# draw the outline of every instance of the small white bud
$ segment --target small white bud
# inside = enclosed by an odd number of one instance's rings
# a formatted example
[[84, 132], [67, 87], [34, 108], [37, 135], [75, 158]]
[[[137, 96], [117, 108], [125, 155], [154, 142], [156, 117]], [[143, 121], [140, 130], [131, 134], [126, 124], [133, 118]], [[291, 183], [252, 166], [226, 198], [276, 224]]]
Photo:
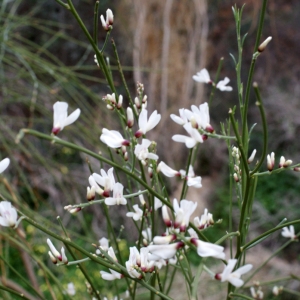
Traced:
[[290, 166], [292, 164], [292, 160], [286, 160], [283, 166], [284, 168], [285, 166], [285, 168]]
[[136, 106], [138, 109], [142, 107], [141, 106], [140, 101], [138, 97], [135, 97], [134, 101]]
[[134, 118], [132, 109], [129, 107], [127, 109], [127, 126], [130, 128], [132, 128], [134, 124]]
[[119, 110], [122, 106], [123, 100], [123, 96], [121, 95], [119, 95], [118, 104], [117, 102], [117, 107]]
[[235, 174], [234, 172], [233, 176], [235, 181], [238, 182], [239, 182], [239, 178], [236, 172]]
[[257, 149], [254, 149], [251, 155], [248, 159], [248, 160], [249, 165], [252, 161], [253, 162], [254, 159], [257, 151], [255, 150]]
[[90, 201], [95, 199], [95, 186], [90, 187], [92, 188], [88, 187], [87, 188], [87, 200]]
[[267, 45], [272, 39], [272, 38], [270, 35], [266, 40], [261, 43], [258, 48], [258, 52], [263, 52], [265, 49]]
[[279, 168], [283, 168], [286, 161], [284, 156], [282, 156], [280, 157]]
[[271, 154], [272, 155], [267, 155], [267, 167], [270, 172], [273, 170], [275, 163], [275, 155], [273, 151]]

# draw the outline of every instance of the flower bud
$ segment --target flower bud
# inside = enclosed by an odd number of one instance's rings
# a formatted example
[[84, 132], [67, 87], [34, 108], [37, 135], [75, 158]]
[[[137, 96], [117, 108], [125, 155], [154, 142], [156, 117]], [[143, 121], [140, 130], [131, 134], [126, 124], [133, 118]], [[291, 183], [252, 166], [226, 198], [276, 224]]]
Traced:
[[129, 157], [128, 152], [125, 152], [124, 156], [124, 160], [127, 161], [128, 161]]
[[90, 187], [92, 188], [88, 187], [87, 188], [87, 200], [90, 201], [95, 199], [95, 186]]
[[270, 172], [273, 170], [275, 163], [275, 155], [273, 151], [271, 154], [272, 155], [267, 155], [267, 167]]
[[134, 124], [134, 118], [132, 109], [129, 107], [127, 109], [127, 126], [130, 128], [132, 128]]
[[137, 108], [137, 109], [141, 108], [141, 106], [140, 101], [138, 97], [135, 97], [134, 102]]
[[119, 110], [122, 106], [123, 100], [123, 96], [121, 95], [119, 95], [118, 104], [117, 102], [117, 107]]
[[234, 172], [233, 176], [235, 181], [238, 182], [239, 182], [239, 178], [236, 172], [235, 174]]
[[106, 14], [106, 21], [103, 16], [102, 14], [100, 18], [102, 25], [102, 26], [106, 31], [110, 31], [112, 28], [113, 23], [114, 19], [114, 17], [112, 11], [109, 9], [107, 9]]
[[154, 177], [153, 176], [153, 169], [150, 167], [148, 167], [148, 173], [150, 178]]
[[248, 159], [248, 163], [249, 165], [252, 161], [253, 162], [254, 159], [256, 154], [256, 149], [254, 149], [251, 155]]
[[258, 48], [258, 52], [260, 52], [260, 53], [264, 51], [267, 45], [272, 39], [272, 38], [270, 35], [265, 41], [260, 44]]
[[286, 160], [283, 166], [284, 168], [285, 166], [285, 168], [290, 166], [292, 164], [292, 160]]
[[163, 205], [162, 208], [162, 214], [163, 220], [165, 224], [167, 227], [171, 227], [172, 226], [172, 222], [171, 221], [168, 213], [168, 209], [166, 205]]

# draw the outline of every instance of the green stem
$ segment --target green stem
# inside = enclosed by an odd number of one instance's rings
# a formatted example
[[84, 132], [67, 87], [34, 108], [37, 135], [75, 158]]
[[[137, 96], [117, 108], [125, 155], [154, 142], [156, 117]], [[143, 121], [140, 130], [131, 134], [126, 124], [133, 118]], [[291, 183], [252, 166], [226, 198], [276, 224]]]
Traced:
[[49, 135], [44, 134], [34, 130], [28, 129], [22, 129], [19, 134], [16, 140], [17, 143], [24, 134], [28, 134], [44, 139], [55, 142], [56, 143], [87, 154], [121, 171], [128, 175], [136, 181], [149, 191], [149, 193], [161, 200], [161, 201], [171, 209], [173, 210], [173, 207], [170, 202], [166, 201], [164, 197], [159, 193], [154, 190], [145, 182], [138, 176], [137, 176], [133, 173], [127, 168], [122, 167], [120, 164], [113, 162], [100, 155], [93, 152], [83, 147], [74, 144]]
[[[114, 91], [116, 98], [117, 99], [118, 99], [118, 95], [115, 88], [113, 81], [111, 77], [108, 69], [106, 65], [105, 60], [102, 53], [99, 50], [97, 45], [94, 41], [93, 37], [91, 36], [83, 22], [75, 8], [71, 0], [68, 0], [69, 9], [75, 18], [89, 41], [95, 52], [99, 63], [103, 72], [104, 72], [106, 80], [110, 87], [113, 93]], [[57, 3], [61, 4], [60, 2]]]
[[178, 200], [181, 200], [185, 198], [188, 188], [187, 186], [187, 182], [188, 172], [190, 167], [191, 161], [193, 154], [193, 150], [195, 149], [191, 148], [193, 149], [190, 149], [187, 163], [185, 179], [184, 180], [182, 189], [180, 199]]
[[128, 86], [127, 87], [127, 82], [126, 82], [122, 67], [117, 50], [114, 40], [112, 39], [111, 41], [115, 55], [117, 62], [118, 69], [122, 79], [123, 84], [125, 88], [127, 96], [129, 100], [130, 106], [131, 107], [136, 120], [137, 122], [138, 116], [136, 111], [134, 108], [134, 103], [131, 97]]
[[98, 27], [99, 13], [99, 9], [98, 11], [99, 6], [99, 2], [98, 0], [95, 2], [94, 11], [94, 26], [93, 39], [95, 44], [97, 45], [98, 43]]
[[276, 231], [285, 227], [289, 227], [288, 226], [300, 223], [300, 219], [299, 219], [297, 220], [296, 220], [279, 225], [274, 228], [271, 229], [260, 235], [251, 241], [246, 244], [242, 246], [240, 250], [243, 251], [249, 249], [247, 248], [251, 248], [251, 246], [261, 239], [262, 239], [266, 236], [267, 236]]
[[29, 298], [28, 298], [23, 294], [19, 292], [17, 292], [12, 289], [6, 287], [2, 285], [0, 285], [0, 290], [2, 290], [14, 295], [26, 300], [33, 300]]
[[218, 82], [220, 72], [223, 64], [224, 59], [225, 58], [221, 57], [219, 63], [215, 79], [215, 84], [212, 85], [212, 89], [210, 95], [208, 103], [209, 107], [211, 106], [211, 102], [213, 98], [216, 88], [217, 80]]
[[229, 298], [239, 297], [245, 299], [254, 300], [254, 298], [246, 296], [242, 294], [234, 293], [231, 292], [229, 295]]
[[264, 263], [260, 266], [245, 280], [244, 281], [244, 285], [252, 279], [254, 275], [255, 276], [268, 262], [280, 252], [284, 249], [290, 244], [294, 241], [292, 241], [291, 240], [287, 242], [275, 251]]
[[266, 156], [267, 151], [268, 137], [267, 123], [263, 105], [261, 97], [259, 92], [258, 87], [256, 83], [253, 84], [253, 85], [255, 93], [257, 98], [257, 102], [256, 104], [258, 107], [261, 115], [263, 130], [263, 149], [262, 154], [260, 160], [256, 166], [255, 167], [253, 171], [251, 171], [250, 176], [254, 175], [260, 168], [264, 161]]

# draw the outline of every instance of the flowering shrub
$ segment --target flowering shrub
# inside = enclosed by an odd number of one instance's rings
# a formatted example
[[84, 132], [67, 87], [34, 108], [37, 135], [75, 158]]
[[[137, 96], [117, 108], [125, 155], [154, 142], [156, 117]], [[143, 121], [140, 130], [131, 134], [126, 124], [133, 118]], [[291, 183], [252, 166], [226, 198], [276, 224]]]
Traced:
[[[171, 114], [171, 119], [186, 131], [185, 135], [179, 134], [172, 135], [172, 141], [184, 144], [189, 152], [186, 165], [179, 172], [161, 161], [158, 154], [159, 144], [151, 140], [148, 133], [160, 123], [161, 115], [155, 110], [149, 113], [147, 108], [148, 98], [141, 83], [137, 84], [137, 96], [133, 99], [129, 92], [120, 96], [112, 80], [111, 72], [104, 56], [105, 42], [101, 51], [97, 45], [97, 25], [93, 37], [88, 32], [71, 0], [67, 3], [56, 1], [70, 11], [79, 22], [95, 52], [95, 62], [102, 69], [112, 93], [103, 97], [108, 112], [119, 117], [122, 132], [112, 128], [103, 128], [99, 140], [108, 150], [111, 155], [108, 157], [59, 138], [60, 132], [79, 118], [82, 111], [78, 108], [68, 116], [68, 103], [58, 101], [53, 106], [53, 127], [50, 135], [30, 129], [22, 129], [17, 139], [19, 143], [25, 134], [34, 136], [87, 154], [103, 163], [99, 173], [92, 172], [86, 180], [87, 188], [86, 201], [76, 205], [65, 203], [66, 213], [85, 213], [84, 208], [90, 206], [96, 207], [100, 205], [107, 211], [108, 207], [123, 205], [128, 211], [126, 215], [134, 224], [138, 238], [136, 245], [128, 248], [129, 255], [125, 261], [120, 249], [120, 242], [107, 214], [107, 236], [100, 236], [99, 245], [82, 247], [70, 239], [67, 230], [59, 219], [64, 236], [55, 234], [53, 230], [38, 223], [31, 217], [21, 211], [19, 220], [17, 211], [11, 203], [5, 200], [0, 203], [0, 225], [15, 231], [23, 220], [45, 233], [45, 241], [51, 250], [48, 252], [51, 262], [59, 267], [77, 265], [88, 283], [86, 293], [93, 299], [106, 299], [96, 283], [100, 280], [107, 281], [125, 281], [126, 292], [115, 287], [114, 295], [134, 299], [140, 299], [147, 289], [152, 300], [156, 295], [163, 299], [171, 299], [169, 295], [176, 272], [181, 273], [186, 286], [186, 299], [196, 299], [198, 290], [201, 289], [201, 274], [207, 272], [213, 280], [227, 283], [227, 299], [236, 297], [252, 299], [245, 295], [249, 294], [255, 299], [263, 299], [263, 293], [260, 286], [245, 289], [245, 283], [250, 281], [256, 272], [249, 274], [253, 266], [247, 263], [247, 251], [268, 237], [272, 233], [282, 229], [282, 235], [290, 240], [285, 246], [297, 240], [294, 227], [300, 220], [289, 222], [283, 220], [275, 227], [251, 240], [248, 238], [256, 186], [260, 177], [289, 170], [300, 171], [300, 164], [295, 164], [282, 156], [277, 168], [275, 164], [275, 153], [267, 154], [267, 125], [263, 104], [257, 84], [252, 82], [253, 70], [258, 57], [265, 49], [271, 37], [260, 43], [261, 34], [265, 11], [265, 1], [262, 9], [255, 48], [245, 88], [241, 82], [242, 44], [240, 29], [242, 10], [233, 8], [238, 34], [238, 44], [240, 56], [236, 59], [238, 104], [241, 117], [241, 126], [235, 118], [236, 108], [229, 110], [228, 126], [222, 125], [220, 132], [211, 126], [209, 110], [211, 100], [198, 106], [193, 105], [189, 108], [179, 108], [179, 116]], [[222, 139], [227, 143], [229, 155], [230, 185], [235, 192], [240, 211], [238, 227], [234, 228], [231, 208], [229, 218], [231, 223], [228, 232], [218, 240], [210, 240], [206, 235], [212, 226], [218, 227], [219, 222], [214, 221], [212, 212], [205, 209], [201, 216], [193, 216], [197, 206], [197, 199], [186, 199], [188, 188], [198, 189], [202, 187], [202, 178], [194, 173], [195, 160], [198, 147], [205, 147], [206, 140], [213, 138]], [[249, 103], [249, 93], [252, 86], [255, 92], [264, 132], [263, 149], [249, 149], [251, 134], [247, 120], [247, 114]], [[233, 92], [229, 78], [214, 82], [205, 68], [192, 77], [196, 84], [208, 84], [212, 86], [212, 96], [215, 89], [225, 92]], [[183, 182], [180, 199], [172, 199], [166, 189], [166, 177], [176, 177]], [[112, 31], [114, 18], [112, 11], [108, 8], [105, 19], [101, 14], [100, 20], [108, 38]], [[92, 262], [99, 265], [99, 278], [94, 278], [81, 266]], [[61, 296], [76, 296], [76, 285], [71, 282]], [[199, 265], [196, 270], [189, 261], [189, 256], [192, 252], [199, 257]], [[0, 173], [4, 172], [11, 161], [7, 158], [0, 162]], [[65, 245], [58, 251], [48, 236]], [[281, 294], [283, 287], [272, 286], [274, 295]], [[213, 271], [210, 267], [211, 261], [218, 267], [218, 272]], [[82, 258], [77, 260], [74, 250], [80, 253]], [[96, 20], [98, 20], [98, 3], [95, 7]], [[127, 107], [122, 103], [125, 98], [129, 103]], [[231, 197], [230, 206], [236, 198]], [[260, 157], [255, 162], [256, 155]]]

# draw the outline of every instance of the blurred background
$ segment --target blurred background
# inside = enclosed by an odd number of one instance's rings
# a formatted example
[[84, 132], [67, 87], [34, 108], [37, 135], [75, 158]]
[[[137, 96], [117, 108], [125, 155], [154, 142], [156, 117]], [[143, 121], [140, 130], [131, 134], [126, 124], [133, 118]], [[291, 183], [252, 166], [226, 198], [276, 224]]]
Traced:
[[[115, 130], [117, 121], [113, 112], [108, 111], [102, 97], [110, 91], [101, 72], [94, 62], [94, 52], [71, 14], [54, 1], [3, 0], [0, 9], [0, 159], [10, 156], [11, 166], [0, 179], [0, 194], [30, 216], [38, 212], [41, 222], [58, 229], [55, 218], [58, 214], [74, 237], [84, 234], [86, 241], [80, 238], [80, 242], [96, 242], [105, 234], [106, 226], [101, 209], [87, 209], [74, 217], [63, 210], [64, 205], [85, 202], [89, 171], [88, 160], [95, 172], [99, 172], [100, 164], [83, 154], [30, 136], [24, 137], [18, 145], [14, 142], [20, 128], [30, 128], [50, 134], [52, 127], [53, 104], [57, 101], [69, 102], [69, 113], [79, 107], [82, 113], [78, 121], [61, 132], [60, 137], [97, 152], [106, 151], [99, 139], [103, 126]], [[188, 108], [193, 104], [198, 105], [208, 100], [211, 87], [193, 81], [191, 77], [203, 68], [207, 68], [213, 80], [221, 57], [225, 58], [219, 79], [229, 76], [233, 92], [216, 92], [210, 109], [211, 123], [216, 131], [220, 133], [220, 123], [226, 120], [229, 108], [238, 104], [235, 79], [235, 68], [229, 53], [237, 56], [236, 32], [232, 9], [235, 3], [239, 8], [245, 3], [242, 27], [242, 34], [248, 32], [243, 53], [242, 81], [246, 83], [249, 66], [252, 57], [261, 2], [257, 0], [229, 1], [132, 0], [112, 1], [101, 0], [99, 10], [104, 15], [107, 8], [112, 8], [115, 17], [114, 26], [111, 36], [115, 41], [131, 95], [136, 97], [136, 82], [143, 82], [148, 99], [148, 111], [157, 109], [162, 115], [162, 120], [157, 128], [149, 136], [158, 143], [158, 155], [175, 170], [185, 167], [187, 152], [185, 147], [170, 140], [173, 134], [184, 132], [170, 120], [170, 113], [178, 114], [178, 108]], [[296, 141], [300, 133], [300, 60], [298, 50], [300, 46], [300, 1], [269, 0], [262, 41], [270, 35], [273, 39], [263, 54], [258, 58], [254, 78], [259, 84], [265, 105], [269, 129], [269, 144], [268, 153], [274, 151], [278, 160], [281, 155], [296, 162], [300, 161], [300, 144]], [[203, 189], [193, 193], [193, 200], [199, 201], [199, 215], [206, 206], [213, 212], [215, 219], [221, 218], [224, 222], [210, 234], [220, 236], [227, 230], [228, 177], [227, 148], [223, 141], [210, 139], [199, 147], [199, 158], [195, 167], [196, 174], [203, 176]], [[289, 220], [299, 218], [300, 213], [299, 202], [300, 184], [299, 175], [291, 172], [285, 172], [279, 175], [261, 178], [258, 186], [257, 201], [254, 207], [253, 237], [277, 224], [286, 216]], [[26, 271], [26, 264], [30, 259], [22, 254], [24, 250], [1, 232], [1, 255], [8, 256], [15, 254], [12, 265], [25, 264], [25, 272], [38, 266], [32, 265]], [[45, 236], [26, 224], [24, 230], [28, 240], [33, 240], [25, 246], [47, 262]], [[259, 113], [255, 105], [254, 93], [250, 96], [249, 124], [257, 123], [252, 135], [250, 152], [256, 148], [260, 154], [262, 134]], [[95, 1], [84, 0], [74, 0], [74, 5], [91, 33], [93, 25], [92, 21]], [[125, 95], [125, 90], [118, 72], [112, 47], [109, 42], [104, 54], [109, 58], [115, 84], [119, 93]], [[299, 246], [293, 243], [280, 257], [292, 263], [299, 260]], [[271, 251], [283, 243], [283, 239], [277, 234], [262, 245]], [[111, 209], [120, 215], [113, 225], [119, 232], [120, 224], [131, 226], [122, 212]], [[99, 48], [103, 44], [106, 33], [99, 24]], [[170, 193], [176, 195], [179, 182], [171, 181]], [[1, 262], [2, 274], [6, 267]]]

